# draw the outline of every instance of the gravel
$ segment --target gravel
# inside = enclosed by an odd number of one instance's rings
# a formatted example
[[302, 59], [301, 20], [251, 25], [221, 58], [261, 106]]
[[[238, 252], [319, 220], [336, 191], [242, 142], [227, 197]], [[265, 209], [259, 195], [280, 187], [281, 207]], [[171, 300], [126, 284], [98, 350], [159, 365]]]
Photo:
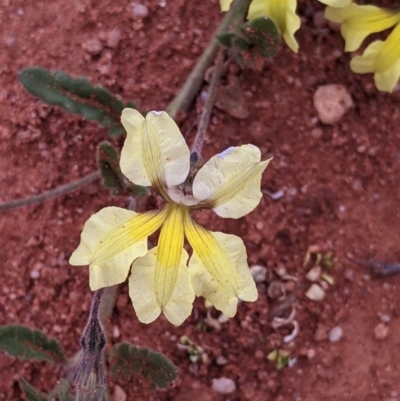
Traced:
[[233, 393], [236, 389], [236, 385], [234, 381], [232, 379], [224, 377], [220, 377], [222, 378], [218, 378], [212, 379], [212, 389], [216, 392], [220, 394], [229, 394]]

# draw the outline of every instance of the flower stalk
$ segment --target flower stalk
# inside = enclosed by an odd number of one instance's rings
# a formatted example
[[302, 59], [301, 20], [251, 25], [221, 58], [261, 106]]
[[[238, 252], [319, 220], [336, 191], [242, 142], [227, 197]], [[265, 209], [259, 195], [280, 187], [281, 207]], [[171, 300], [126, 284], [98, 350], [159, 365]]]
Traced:
[[55, 198], [62, 195], [66, 194], [72, 191], [90, 183], [100, 178], [100, 173], [98, 170], [87, 175], [82, 178], [75, 181], [67, 184], [61, 185], [49, 191], [44, 192], [38, 195], [26, 198], [21, 199], [17, 199], [6, 202], [0, 203], [0, 212], [15, 209], [20, 207], [29, 205], [39, 203], [46, 200]]
[[103, 350], [106, 343], [104, 331], [99, 318], [99, 308], [104, 289], [100, 289], [94, 293], [90, 309], [89, 317], [81, 338], [82, 357], [73, 379], [77, 394], [76, 401], [101, 401], [103, 398], [105, 387], [104, 360]]
[[[128, 278], [130, 298], [139, 320], [143, 323], [151, 323], [162, 313], [173, 325], [180, 325], [191, 313], [195, 296], [203, 296], [229, 318], [235, 315], [239, 299], [249, 302], [257, 300], [257, 289], [248, 268], [246, 250], [243, 242], [239, 237], [219, 232], [212, 232], [199, 225], [192, 216], [192, 212], [199, 209], [212, 209], [218, 216], [226, 218], [240, 218], [253, 210], [258, 204], [262, 196], [260, 188], [262, 174], [270, 160], [261, 161], [261, 151], [255, 146], [250, 144], [229, 148], [211, 158], [196, 171], [194, 177], [190, 177], [192, 160], [191, 153], [176, 123], [164, 112], [150, 111], [145, 117], [135, 109], [123, 109], [121, 120], [128, 134], [121, 153], [120, 166], [122, 172], [133, 184], [152, 187], [165, 203], [161, 208], [140, 213], [116, 207], [106, 207], [90, 217], [83, 228], [80, 245], [72, 254], [69, 263], [75, 266], [89, 266], [89, 280], [92, 291], [122, 283]], [[158, 245], [148, 250], [147, 238], [160, 229]], [[193, 251], [190, 258], [184, 246], [185, 237]]]
[[216, 59], [216, 63], [214, 69], [207, 97], [203, 109], [198, 126], [198, 129], [194, 140], [192, 146], [191, 152], [196, 153], [198, 158], [201, 158], [201, 153], [204, 140], [205, 136], [208, 126], [212, 110], [216, 96], [218, 83], [220, 78], [224, 60], [225, 51], [221, 49]]
[[214, 60], [220, 46], [217, 37], [222, 34], [226, 33], [230, 27], [243, 21], [247, 13], [251, 0], [234, 0], [230, 9], [221, 22], [214, 35], [195, 66], [178, 94], [166, 109], [167, 113], [174, 120], [179, 112], [185, 112], [189, 109], [203, 82], [205, 73]]

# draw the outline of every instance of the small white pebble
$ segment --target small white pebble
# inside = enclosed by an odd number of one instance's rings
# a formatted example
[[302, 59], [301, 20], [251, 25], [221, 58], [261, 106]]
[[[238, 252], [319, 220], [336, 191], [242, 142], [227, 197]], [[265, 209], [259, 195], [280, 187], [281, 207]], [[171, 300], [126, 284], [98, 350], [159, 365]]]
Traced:
[[229, 394], [233, 393], [236, 389], [236, 385], [234, 381], [233, 380], [229, 378], [221, 377], [222, 378], [212, 379], [212, 389], [216, 392], [220, 394]]
[[254, 265], [250, 267], [250, 272], [253, 278], [256, 283], [264, 282], [266, 279], [267, 272], [267, 268], [263, 266], [259, 265]]
[[313, 349], [309, 349], [307, 352], [307, 354], [306, 354], [308, 359], [311, 359], [315, 357], [316, 353], [317, 352]]
[[325, 291], [317, 284], [312, 284], [306, 293], [306, 297], [314, 301], [322, 301], [325, 296]]
[[134, 3], [132, 5], [132, 13], [133, 17], [138, 18], [143, 18], [147, 17], [148, 13], [148, 8], [142, 4]]
[[320, 266], [314, 266], [314, 267], [310, 269], [306, 275], [307, 280], [313, 282], [317, 281], [319, 278], [321, 273], [321, 269]]
[[340, 120], [347, 110], [353, 106], [352, 98], [344, 85], [331, 84], [329, 85], [320, 86], [315, 92], [313, 100], [316, 111], [320, 120], [324, 124], [334, 124]]
[[40, 276], [40, 272], [36, 270], [32, 270], [30, 273], [30, 277], [35, 280], [39, 278]]
[[217, 356], [215, 361], [217, 365], [222, 366], [222, 365], [226, 365], [228, 363], [228, 359], [224, 356], [222, 355], [218, 355], [220, 356]]
[[329, 340], [332, 342], [338, 342], [343, 336], [343, 330], [340, 326], [336, 326], [329, 331], [328, 336]]
[[378, 340], [382, 340], [386, 339], [388, 335], [389, 327], [383, 323], [379, 323], [374, 329], [374, 334], [376, 339]]
[[391, 319], [389, 315], [385, 314], [381, 314], [379, 317], [381, 322], [384, 323], [389, 323]]
[[120, 331], [118, 327], [119, 326], [113, 326], [112, 330], [112, 334], [113, 338], [117, 338], [116, 339], [120, 337]]

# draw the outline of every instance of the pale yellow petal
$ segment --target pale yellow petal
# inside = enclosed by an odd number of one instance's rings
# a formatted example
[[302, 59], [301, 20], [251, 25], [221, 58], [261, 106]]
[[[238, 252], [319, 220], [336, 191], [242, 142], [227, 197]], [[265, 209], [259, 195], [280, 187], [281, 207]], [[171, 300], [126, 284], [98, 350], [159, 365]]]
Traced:
[[161, 195], [166, 196], [166, 188], [183, 183], [187, 177], [190, 167], [189, 163], [190, 152], [178, 127], [166, 112], [149, 112], [145, 119], [137, 110], [129, 109], [124, 109], [120, 120], [127, 132], [127, 136], [121, 154], [120, 166], [123, 173], [127, 176], [129, 180], [138, 185], [153, 186]]
[[351, 69], [357, 73], [374, 73], [375, 84], [380, 91], [384, 91], [391, 92], [396, 86], [400, 76], [400, 25], [397, 25], [385, 42], [380, 41], [376, 41], [372, 43], [367, 47], [362, 56], [358, 56], [353, 58], [350, 64]]
[[196, 296], [203, 296], [219, 310], [229, 317], [233, 317], [236, 314], [238, 299], [246, 301], [255, 301], [258, 297], [256, 286], [248, 268], [246, 251], [242, 241], [239, 237], [218, 232], [211, 232], [203, 228], [193, 221], [189, 217], [185, 226], [185, 234], [193, 250], [193, 254], [189, 262], [189, 268]]
[[377, 55], [375, 63], [375, 71], [381, 73], [393, 68], [398, 62], [400, 58], [400, 24], [398, 24], [392, 31], [388, 37], [387, 37]]
[[130, 296], [137, 315], [140, 321], [144, 323], [149, 323], [155, 320], [162, 312], [172, 324], [179, 325], [190, 315], [194, 298], [194, 291], [190, 281], [189, 271], [186, 265], [188, 257], [187, 253], [183, 248], [184, 237], [183, 218], [186, 213], [183, 207], [176, 205], [169, 205], [169, 213], [161, 230], [158, 247], [150, 251], [142, 258], [137, 259], [132, 266], [130, 280]]
[[253, 0], [250, 5], [247, 18], [250, 20], [265, 16], [270, 18], [274, 21], [282, 35], [286, 43], [291, 50], [296, 53], [298, 52], [298, 44], [294, 36], [295, 32], [300, 28], [301, 24], [300, 19], [296, 13], [297, 1], [295, 0]]
[[[248, 20], [251, 20], [262, 17], [268, 17], [274, 20], [275, 23], [280, 31], [284, 28], [284, 18], [277, 19], [276, 17], [275, 19], [270, 15], [270, 10], [268, 5], [268, 1], [262, 0], [253, 0], [250, 5], [247, 17]], [[279, 13], [278, 16], [279, 18]]]
[[352, 59], [350, 63], [350, 66], [353, 72], [361, 74], [368, 73], [375, 73], [375, 67], [376, 59], [383, 45], [383, 41], [375, 41], [369, 45], [364, 52], [362, 56], [357, 56]]
[[193, 184], [193, 196], [201, 202], [195, 207], [212, 208], [220, 217], [240, 218], [253, 210], [258, 204], [262, 195], [260, 188], [261, 177], [270, 160], [260, 162], [261, 154], [259, 149], [252, 145], [243, 145], [239, 147], [232, 147], [213, 157], [206, 163], [202, 167], [196, 175]]
[[286, 29], [283, 33], [283, 38], [285, 41], [287, 45], [294, 53], [298, 53], [299, 46], [294, 36], [295, 32], [300, 28], [301, 24], [301, 23], [300, 19], [294, 11], [289, 10], [287, 13], [286, 18]]
[[351, 2], [348, 6], [341, 8], [327, 7], [325, 11], [325, 17], [332, 22], [341, 23], [341, 34], [345, 41], [345, 51], [349, 52], [357, 50], [365, 38], [372, 33], [380, 32], [389, 28], [400, 22], [400, 13], [397, 11], [382, 9], [378, 7], [369, 5], [358, 5]]
[[229, 10], [232, 2], [234, 0], [220, 0], [220, 3], [221, 11], [224, 12]]
[[161, 309], [156, 298], [154, 286], [154, 280], [157, 248], [153, 248], [143, 257], [136, 259], [132, 266], [129, 278], [129, 295], [139, 321], [147, 324], [153, 322], [161, 313]]
[[339, 8], [344, 7], [350, 4], [353, 0], [318, 0], [322, 3], [332, 7], [336, 7]]
[[126, 278], [133, 260], [147, 253], [147, 237], [160, 227], [166, 215], [166, 210], [153, 211], [141, 214], [115, 207], [107, 207], [90, 217], [86, 223], [81, 235], [81, 243], [71, 256], [70, 265], [89, 265], [90, 287], [93, 290], [123, 282]]
[[382, 72], [376, 72], [374, 75], [374, 81], [376, 86], [378, 90], [385, 92], [391, 92], [394, 90], [398, 83], [400, 75], [400, 59], [398, 59], [396, 63], [393, 64], [393, 66]]

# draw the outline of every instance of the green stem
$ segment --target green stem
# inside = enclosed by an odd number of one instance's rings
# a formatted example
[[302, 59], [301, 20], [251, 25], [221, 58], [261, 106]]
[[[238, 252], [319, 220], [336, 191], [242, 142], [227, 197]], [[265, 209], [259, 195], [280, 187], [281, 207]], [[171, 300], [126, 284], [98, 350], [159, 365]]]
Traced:
[[222, 34], [226, 33], [231, 25], [233, 25], [243, 20], [249, 7], [251, 0], [234, 0], [230, 9], [223, 19], [205, 50], [187, 79], [181, 90], [167, 108], [168, 114], [174, 119], [178, 112], [185, 112], [189, 109], [203, 82], [205, 73], [215, 58], [219, 45], [217, 37]]
[[45, 200], [54, 198], [68, 193], [82, 186], [86, 185], [100, 177], [99, 171], [95, 171], [76, 181], [56, 187], [56, 188], [38, 195], [27, 198], [13, 200], [11, 201], [0, 203], [0, 212], [15, 209], [20, 207], [29, 205], [41, 202]]

